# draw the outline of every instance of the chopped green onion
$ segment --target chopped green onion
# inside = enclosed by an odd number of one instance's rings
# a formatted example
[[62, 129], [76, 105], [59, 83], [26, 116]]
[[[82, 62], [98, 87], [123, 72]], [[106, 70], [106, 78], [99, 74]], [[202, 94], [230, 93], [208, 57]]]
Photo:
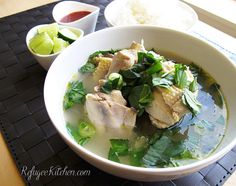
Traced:
[[116, 151], [117, 155], [121, 156], [128, 155], [129, 144], [129, 140], [125, 139], [110, 139], [111, 147], [114, 151], [115, 153]]
[[81, 122], [80, 122], [78, 127], [79, 133], [81, 137], [90, 137], [94, 136], [96, 132], [94, 126], [91, 124], [87, 122], [83, 121]]

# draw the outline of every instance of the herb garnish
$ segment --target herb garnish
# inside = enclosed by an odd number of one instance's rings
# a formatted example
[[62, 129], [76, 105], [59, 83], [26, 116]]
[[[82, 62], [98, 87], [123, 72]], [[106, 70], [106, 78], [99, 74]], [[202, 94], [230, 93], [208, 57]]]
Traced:
[[175, 64], [175, 82], [176, 86], [180, 88], [181, 89], [183, 89], [187, 87], [188, 85], [187, 75], [186, 71], [187, 69], [186, 65], [179, 64]]
[[90, 63], [87, 63], [81, 67], [79, 71], [82, 73], [90, 73], [95, 71], [96, 67], [94, 64]]
[[64, 97], [63, 104], [64, 109], [66, 110], [70, 108], [75, 104], [83, 104], [85, 100], [86, 92], [86, 91], [83, 86], [83, 83], [80, 81], [71, 81], [73, 82], [69, 82], [68, 85], [67, 90]]
[[200, 111], [201, 107], [201, 102], [200, 104], [196, 98], [196, 96], [190, 91], [191, 90], [185, 89], [183, 93], [182, 100], [184, 105], [186, 105], [193, 115], [193, 116], [197, 115]]

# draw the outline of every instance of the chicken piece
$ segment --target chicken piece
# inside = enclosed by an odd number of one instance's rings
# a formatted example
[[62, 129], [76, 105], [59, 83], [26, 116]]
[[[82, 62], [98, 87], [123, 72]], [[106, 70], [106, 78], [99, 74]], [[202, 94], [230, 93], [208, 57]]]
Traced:
[[143, 44], [138, 43], [133, 41], [130, 47], [130, 49], [131, 49], [142, 52], [146, 51], [143, 45]]
[[161, 93], [166, 104], [170, 107], [171, 107], [182, 97], [183, 91], [179, 88], [175, 86], [172, 86], [167, 89], [165, 88], [158, 88], [158, 89]]
[[158, 128], [167, 128], [173, 125], [179, 121], [184, 115], [190, 112], [188, 108], [183, 104], [182, 100], [183, 90], [180, 89], [174, 86], [173, 86], [168, 89], [162, 88], [156, 88], [153, 92], [153, 96], [154, 98], [150, 105], [146, 108], [146, 112], [149, 113], [149, 116], [152, 123]]
[[[173, 125], [180, 120], [183, 116], [189, 112], [190, 112], [188, 108], [183, 104], [182, 100], [183, 90], [173, 85], [167, 89], [165, 88], [156, 88], [153, 92], [153, 96], [154, 98], [150, 105], [145, 110], [149, 113], [149, 117], [153, 125], [154, 125], [158, 128], [167, 128]], [[174, 72], [175, 68], [175, 64], [171, 61], [167, 61], [163, 63], [163, 70], [165, 73], [169, 73], [172, 71]], [[186, 72], [187, 74], [188, 81], [192, 82], [194, 78], [190, 70], [187, 68]], [[197, 91], [193, 94], [197, 94], [198, 92]]]
[[118, 52], [114, 54], [113, 60], [109, 69], [108, 73], [107, 73], [106, 77], [110, 74], [114, 72], [118, 72], [121, 70], [125, 70], [130, 68], [131, 67], [137, 62], [138, 58], [138, 52], [141, 51], [146, 51], [143, 45], [144, 44], [138, 44], [140, 43], [133, 42], [130, 47], [129, 49], [125, 49]]
[[95, 61], [97, 62], [97, 66], [95, 71], [93, 73], [93, 78], [95, 82], [96, 82], [101, 79], [106, 77], [104, 76], [107, 74], [111, 64], [112, 60], [112, 58], [104, 57], [96, 57]]
[[126, 101], [122, 96], [120, 91], [118, 90], [113, 90], [110, 94], [106, 94], [99, 92], [100, 93], [88, 94], [87, 93], [85, 105], [88, 115], [88, 117], [93, 124], [99, 129], [112, 128], [116, 128], [118, 129], [122, 127], [126, 127], [131, 129], [135, 126], [136, 118], [136, 113], [133, 109], [126, 106]]
[[153, 92], [153, 100], [147, 108], [145, 109], [149, 116], [153, 124], [158, 128], [166, 128], [172, 125], [177, 122], [179, 118], [177, 118], [173, 116], [171, 108], [166, 104], [161, 92], [159, 89], [155, 89]]
[[134, 65], [137, 61], [137, 50], [129, 49], [130, 50], [125, 49], [116, 53], [113, 58], [111, 65], [107, 74], [107, 76], [112, 73], [117, 72], [121, 71], [119, 70], [124, 70], [128, 69]]

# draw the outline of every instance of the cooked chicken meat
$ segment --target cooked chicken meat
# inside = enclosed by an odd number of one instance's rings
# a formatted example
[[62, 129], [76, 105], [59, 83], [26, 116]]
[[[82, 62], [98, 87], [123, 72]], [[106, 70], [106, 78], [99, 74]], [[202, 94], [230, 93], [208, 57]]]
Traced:
[[130, 50], [125, 49], [118, 52], [114, 55], [112, 62], [107, 75], [108, 75], [114, 72], [119, 72], [121, 70], [129, 69], [131, 67], [136, 63], [137, 59], [137, 51], [132, 49], [133, 50], [129, 49]]
[[[183, 104], [182, 100], [183, 90], [175, 86], [171, 86], [171, 87], [167, 89], [165, 88], [155, 88], [153, 92], [153, 100], [150, 105], [146, 108], [146, 112], [149, 113], [149, 116], [152, 123], [154, 125], [158, 128], [167, 128], [173, 125], [179, 121], [183, 116], [189, 112], [190, 112], [187, 107]], [[163, 63], [163, 71], [167, 73], [174, 72], [175, 66], [174, 68], [174, 63], [170, 61], [167, 61]], [[190, 70], [188, 68], [186, 71], [188, 80], [193, 82], [193, 76]]]
[[138, 57], [137, 53], [140, 51], [145, 51], [145, 49], [143, 45], [135, 42], [133, 42], [129, 49], [125, 49], [118, 52], [114, 55], [111, 65], [107, 74], [107, 76], [110, 74], [114, 72], [119, 72], [120, 70], [124, 70], [128, 69], [134, 65], [137, 61]]
[[142, 52], [146, 51], [146, 48], [145, 50], [144, 45], [136, 42], [133, 42], [130, 47], [130, 49], [132, 49], [138, 51], [142, 51]]
[[93, 60], [97, 62], [97, 67], [95, 71], [93, 73], [93, 78], [95, 82], [96, 82], [101, 79], [105, 78], [105, 76], [108, 72], [109, 69], [112, 62], [112, 58], [104, 57], [97, 57]]
[[88, 114], [88, 117], [93, 124], [98, 128], [118, 128], [116, 129], [123, 127], [133, 128], [135, 126], [136, 118], [136, 113], [133, 109], [126, 106], [126, 101], [119, 90], [114, 90], [109, 94], [105, 94], [100, 92], [92, 94], [87, 94], [86, 99], [85, 107]]

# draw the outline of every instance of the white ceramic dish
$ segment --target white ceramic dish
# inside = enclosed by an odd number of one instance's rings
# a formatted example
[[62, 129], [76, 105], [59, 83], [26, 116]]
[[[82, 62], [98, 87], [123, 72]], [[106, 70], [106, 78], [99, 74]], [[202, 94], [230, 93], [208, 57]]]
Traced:
[[[111, 174], [125, 178], [144, 181], [156, 181], [174, 179], [197, 171], [218, 160], [236, 145], [236, 127], [235, 123], [236, 119], [236, 84], [231, 83], [236, 77], [236, 66], [224, 55], [212, 46], [207, 43], [188, 34], [168, 29], [149, 26], [132, 26], [128, 27], [113, 27], [96, 32], [78, 40], [74, 43], [55, 60], [48, 72], [45, 83], [44, 90], [44, 99], [49, 116], [59, 133], [68, 145], [80, 156], [91, 164]], [[146, 48], [154, 48], [175, 53], [185, 58], [194, 62], [210, 73], [221, 86], [228, 105], [229, 116], [227, 129], [222, 142], [213, 154], [203, 160], [184, 166], [169, 168], [144, 168], [134, 167], [110, 161], [95, 154], [87, 150], [75, 142], [67, 132], [63, 111], [63, 98], [66, 88], [68, 82], [74, 73], [77, 73], [79, 68], [85, 63], [89, 55], [95, 51], [100, 50], [104, 50], [128, 47], [132, 41], [140, 41], [143, 37]]]
[[[189, 6], [181, 1], [176, 1], [172, 8], [172, 9], [176, 11], [176, 14], [172, 12], [167, 8], [169, 7], [164, 7], [162, 8], [167, 10], [164, 12], [170, 12], [167, 14], [162, 15], [165, 16], [171, 16], [167, 18], [165, 23], [159, 23], [155, 25], [151, 25], [153, 26], [157, 26], [169, 28], [183, 31], [187, 31], [191, 29], [197, 22], [198, 20], [198, 16], [194, 10]], [[124, 10], [124, 4], [125, 4], [127, 0], [114, 0], [105, 8], [104, 15], [108, 26], [124, 26], [119, 23], [117, 23], [117, 19], [122, 18], [126, 19], [125, 18], [121, 16], [121, 10]], [[185, 22], [186, 25], [181, 25], [176, 23], [176, 20], [180, 21]], [[172, 4], [168, 4], [164, 6], [169, 6]]]
[[[62, 1], [54, 6], [52, 13], [54, 19], [57, 23], [62, 25], [69, 26], [81, 29], [84, 31], [85, 35], [94, 32], [98, 17], [100, 8], [96, 6], [91, 5], [74, 1]], [[61, 19], [65, 16], [69, 14], [78, 11], [88, 11], [92, 12], [88, 15], [78, 20], [71, 22], [67, 23], [61, 22]]]
[[[32, 50], [29, 46], [29, 43], [30, 39], [34, 37], [37, 33], [38, 28], [39, 28], [46, 25], [47, 24], [42, 24], [44, 25], [40, 25], [36, 26], [29, 30], [26, 37], [26, 44], [28, 49], [34, 57], [45, 70], [48, 70], [50, 67], [55, 58], [63, 51], [53, 54], [47, 55], [43, 55], [37, 54], [34, 52]], [[83, 30], [71, 27], [59, 25], [59, 28], [67, 28], [74, 32], [75, 33], [79, 35], [81, 36], [79, 37], [83, 37], [84, 33]]]

